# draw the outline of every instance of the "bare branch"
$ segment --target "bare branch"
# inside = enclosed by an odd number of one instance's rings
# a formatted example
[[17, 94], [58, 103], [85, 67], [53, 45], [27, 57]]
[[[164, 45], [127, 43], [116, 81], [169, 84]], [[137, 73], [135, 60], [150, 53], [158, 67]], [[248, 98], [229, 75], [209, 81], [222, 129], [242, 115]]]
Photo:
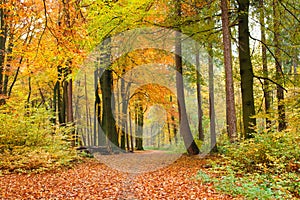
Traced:
[[276, 64], [278, 64], [280, 67], [281, 73], [284, 77], [284, 72], [282, 71], [282, 67], [280, 63], [277, 59], [273, 52], [271, 51], [267, 44], [266, 44], [262, 41], [251, 36], [251, 34], [249, 34], [249, 37], [253, 40], [257, 41], [263, 44], [267, 49], [272, 56], [275, 60]]
[[283, 87], [283, 86], [269, 78], [265, 77], [261, 77], [261, 76], [254, 75], [254, 77], [260, 80], [261, 79], [267, 80], [278, 86], [286, 92], [288, 92], [288, 90]]
[[294, 12], [292, 12], [283, 4], [281, 0], [279, 0], [279, 2], [281, 5], [282, 6], [283, 6], [286, 11], [290, 14], [299, 22], [300, 22], [300, 20], [292, 13]]

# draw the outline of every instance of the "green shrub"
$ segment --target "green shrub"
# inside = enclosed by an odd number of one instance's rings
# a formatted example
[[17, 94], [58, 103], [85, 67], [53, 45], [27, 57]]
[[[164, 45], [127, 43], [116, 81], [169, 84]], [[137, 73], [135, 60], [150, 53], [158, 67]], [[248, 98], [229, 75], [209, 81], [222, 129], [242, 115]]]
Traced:
[[37, 109], [38, 108], [25, 109], [25, 106], [13, 106], [8, 104], [1, 108], [0, 113], [0, 170], [18, 171], [48, 168], [52, 168], [68, 164], [72, 160], [76, 159], [76, 152], [70, 147], [70, 143], [67, 141], [69, 128], [58, 128], [49, 121], [53, 117], [53, 113], [45, 109], [41, 108]]
[[295, 145], [300, 143], [300, 139], [299, 134], [291, 131], [286, 131], [284, 132], [277, 132], [261, 134], [257, 134], [254, 139], [245, 140], [239, 143], [225, 146], [222, 150], [225, 155], [231, 159], [229, 160], [234, 160], [238, 167], [249, 172], [255, 171], [268, 172], [266, 171], [281, 173], [279, 172], [297, 170], [299, 169], [292, 169], [291, 166], [299, 163], [300, 159], [300, 145]]
[[[295, 174], [290, 174], [286, 178], [286, 174], [283, 176], [279, 176], [267, 174], [260, 174], [256, 173], [252, 174], [245, 174], [241, 176], [235, 173], [231, 168], [227, 166], [224, 170], [227, 174], [223, 175], [219, 178], [212, 177], [203, 171], [199, 171], [195, 178], [200, 180], [204, 183], [213, 183], [216, 189], [221, 192], [234, 196], [234, 197], [241, 196], [245, 197], [247, 199], [291, 199], [298, 195], [299, 195], [299, 177]], [[217, 170], [216, 169], [211, 170]]]

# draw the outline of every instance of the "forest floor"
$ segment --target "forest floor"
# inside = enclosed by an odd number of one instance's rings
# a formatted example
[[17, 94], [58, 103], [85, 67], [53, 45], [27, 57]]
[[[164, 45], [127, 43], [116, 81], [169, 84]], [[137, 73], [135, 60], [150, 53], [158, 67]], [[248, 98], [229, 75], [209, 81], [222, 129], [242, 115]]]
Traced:
[[206, 170], [207, 164], [206, 159], [195, 156], [181, 156], [168, 154], [157, 151], [145, 151], [144, 153], [138, 152], [137, 153], [102, 156], [96, 154], [95, 159], [87, 159], [83, 162], [77, 164], [72, 167], [37, 173], [18, 174], [14, 173], [12, 174], [0, 175], [0, 199], [215, 199], [233, 199], [231, 196], [219, 193], [215, 191], [212, 184], [208, 183], [205, 184], [195, 178], [199, 170]]

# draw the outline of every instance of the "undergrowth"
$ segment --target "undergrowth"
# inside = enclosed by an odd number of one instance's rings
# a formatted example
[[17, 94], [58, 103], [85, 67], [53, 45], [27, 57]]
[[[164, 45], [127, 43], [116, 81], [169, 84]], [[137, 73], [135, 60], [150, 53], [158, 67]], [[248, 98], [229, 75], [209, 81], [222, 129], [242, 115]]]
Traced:
[[[232, 144], [223, 144], [218, 146], [219, 152], [221, 154], [221, 158], [210, 162], [212, 168], [206, 173], [202, 171], [198, 172], [197, 178], [202, 180], [205, 183], [213, 183], [216, 189], [222, 192], [235, 196], [239, 196], [241, 195], [247, 199], [296, 199], [300, 198], [300, 144], [300, 138], [296, 131], [287, 130], [283, 132], [273, 132], [257, 134], [254, 139], [247, 140]], [[214, 173], [214, 177], [210, 175]]]
[[9, 172], [15, 172], [36, 171], [56, 168], [69, 165], [78, 158], [74, 149], [70, 148], [70, 143], [68, 140], [70, 128], [66, 127], [58, 127], [51, 123], [51, 119], [53, 118], [53, 113], [43, 108], [26, 108], [22, 105], [11, 105], [8, 103], [0, 108], [0, 169], [2, 173]]
[[257, 130], [254, 138], [241, 141], [231, 144], [227, 142], [219, 142], [218, 149], [222, 159], [212, 160], [210, 162], [211, 167], [207, 172], [199, 171], [197, 177], [205, 183], [213, 183], [216, 189], [233, 196], [242, 196], [248, 199], [300, 199], [300, 133], [300, 100], [300, 92], [296, 92], [286, 100], [286, 109], [288, 129], [281, 132], [277, 131], [275, 126], [269, 129], [265, 129]]

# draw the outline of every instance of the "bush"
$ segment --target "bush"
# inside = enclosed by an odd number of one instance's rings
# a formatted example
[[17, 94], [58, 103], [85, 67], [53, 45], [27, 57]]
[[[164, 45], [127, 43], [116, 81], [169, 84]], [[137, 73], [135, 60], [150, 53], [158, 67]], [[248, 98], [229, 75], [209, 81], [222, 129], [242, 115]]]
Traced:
[[72, 160], [76, 159], [76, 154], [75, 150], [71, 149], [68, 141], [67, 143], [68, 132], [68, 128], [58, 128], [49, 121], [53, 117], [53, 113], [43, 108], [36, 109], [38, 108], [25, 109], [24, 105], [7, 105], [1, 107], [0, 116], [0, 170], [16, 171], [40, 169], [49, 168], [53, 168], [68, 164]]
[[226, 146], [222, 149], [226, 156], [235, 161], [237, 167], [249, 172], [253, 171], [270, 172], [276, 172], [278, 173], [286, 171], [299, 171], [300, 155], [300, 145], [294, 145], [300, 143], [300, 139], [299, 135], [295, 132], [291, 131], [286, 131], [284, 132], [277, 132], [261, 134], [257, 134], [255, 138], [243, 141], [237, 144], [229, 145]]

